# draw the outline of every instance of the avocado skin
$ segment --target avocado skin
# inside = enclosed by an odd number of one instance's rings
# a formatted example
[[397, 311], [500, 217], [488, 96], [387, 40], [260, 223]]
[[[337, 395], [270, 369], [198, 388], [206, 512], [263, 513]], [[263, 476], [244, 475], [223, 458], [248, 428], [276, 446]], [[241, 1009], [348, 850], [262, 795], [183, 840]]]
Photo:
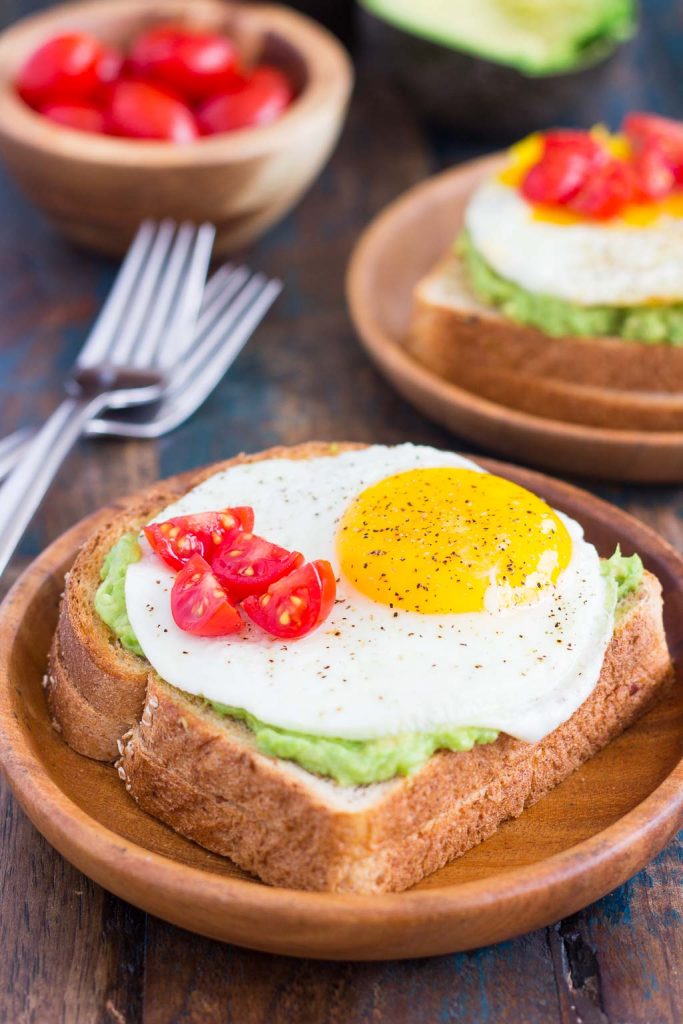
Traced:
[[475, 140], [503, 144], [509, 143], [524, 135], [564, 120], [580, 127], [589, 127], [596, 122], [596, 97], [619, 75], [628, 41], [609, 48], [598, 47], [590, 60], [576, 70], [540, 76], [529, 76], [513, 68], [412, 35], [360, 8], [358, 12], [359, 30], [362, 47], [381, 69], [395, 78], [409, 103], [424, 120], [438, 127], [450, 129]]

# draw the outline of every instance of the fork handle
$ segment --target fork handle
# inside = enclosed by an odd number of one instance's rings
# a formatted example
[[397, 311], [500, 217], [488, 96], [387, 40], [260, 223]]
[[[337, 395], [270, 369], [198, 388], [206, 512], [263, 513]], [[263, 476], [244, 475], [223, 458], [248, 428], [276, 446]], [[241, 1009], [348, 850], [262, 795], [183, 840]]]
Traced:
[[56, 409], [27, 446], [20, 460], [0, 488], [0, 575], [2, 574], [63, 461], [83, 431], [85, 423], [98, 409], [100, 403], [69, 397]]

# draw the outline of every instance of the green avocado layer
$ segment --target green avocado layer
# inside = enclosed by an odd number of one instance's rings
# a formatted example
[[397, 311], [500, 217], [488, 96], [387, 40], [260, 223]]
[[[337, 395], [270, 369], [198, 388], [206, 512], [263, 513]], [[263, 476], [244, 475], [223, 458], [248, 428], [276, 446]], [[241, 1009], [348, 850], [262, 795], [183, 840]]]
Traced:
[[468, 233], [464, 233], [457, 242], [457, 250], [464, 262], [473, 291], [485, 302], [498, 308], [504, 315], [517, 322], [535, 327], [552, 337], [575, 336], [603, 336], [618, 337], [647, 344], [683, 345], [683, 304], [624, 307], [602, 306], [583, 306], [550, 296], [531, 292], [498, 274], [477, 250]]
[[[598, 61], [620, 42], [634, 35], [637, 21], [635, 0], [498, 0], [361, 0], [362, 4], [374, 15], [412, 35], [495, 62], [513, 67], [529, 75], [542, 75], [570, 70]], [[457, 89], [453, 99], [457, 103]]]
[[[470, 750], [474, 745], [494, 742], [498, 734], [495, 730], [473, 727], [446, 728], [430, 733], [410, 733], [370, 740], [352, 740], [318, 736], [287, 730], [264, 723], [244, 710], [208, 701], [214, 712], [243, 721], [254, 735], [257, 747], [264, 754], [296, 762], [308, 771], [331, 778], [343, 785], [358, 785], [384, 781], [399, 775], [410, 775], [440, 749], [460, 751]], [[144, 657], [126, 613], [124, 584], [127, 566], [141, 557], [136, 533], [128, 533], [123, 536], [107, 555], [101, 571], [102, 583], [95, 597], [95, 610], [127, 649]], [[618, 547], [610, 559], [602, 561], [601, 572], [613, 582], [618, 601], [622, 601], [639, 586], [643, 573], [642, 563], [638, 555], [623, 557]]]

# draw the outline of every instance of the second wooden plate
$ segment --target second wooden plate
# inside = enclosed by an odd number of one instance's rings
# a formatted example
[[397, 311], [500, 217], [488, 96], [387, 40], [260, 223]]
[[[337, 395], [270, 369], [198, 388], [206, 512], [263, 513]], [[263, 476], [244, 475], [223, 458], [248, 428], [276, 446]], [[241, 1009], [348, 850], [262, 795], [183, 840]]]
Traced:
[[683, 431], [618, 430], [548, 419], [493, 402], [439, 377], [412, 358], [404, 347], [415, 284], [443, 254], [460, 231], [463, 202], [483, 175], [489, 172], [497, 158], [493, 157], [458, 166], [415, 187], [388, 206], [365, 230], [352, 255], [347, 278], [347, 294], [351, 315], [361, 341], [372, 359], [397, 390], [423, 413], [460, 436], [517, 461], [562, 472], [625, 482], [683, 482]]
[[[0, 613], [0, 759], [13, 790], [34, 824], [66, 858], [104, 887], [157, 916], [210, 937], [275, 953], [322, 958], [361, 960], [424, 956], [468, 949], [509, 938], [557, 920], [589, 904], [629, 878], [663, 847], [683, 821], [683, 738], [682, 671], [670, 695], [535, 806], [502, 826], [494, 836], [405, 893], [354, 897], [268, 887], [142, 812], [126, 792], [113, 768], [73, 753], [51, 726], [41, 683], [65, 574], [84, 540], [113, 514], [107, 508], [64, 534], [34, 562], [11, 591]], [[653, 532], [621, 511], [576, 488], [517, 467], [481, 460], [485, 467], [519, 482], [581, 522], [601, 553], [610, 555], [618, 542], [626, 554], [636, 550], [663, 584], [667, 637], [674, 659], [683, 656], [683, 559]]]

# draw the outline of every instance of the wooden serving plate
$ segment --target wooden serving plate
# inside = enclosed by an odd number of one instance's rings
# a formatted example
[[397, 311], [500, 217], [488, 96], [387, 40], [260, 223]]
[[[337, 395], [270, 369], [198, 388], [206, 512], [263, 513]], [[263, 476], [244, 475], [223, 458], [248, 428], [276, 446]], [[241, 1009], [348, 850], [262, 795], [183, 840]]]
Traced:
[[[141, 811], [125, 791], [113, 768], [73, 753], [51, 727], [41, 684], [65, 573], [84, 539], [113, 513], [106, 509], [76, 525], [51, 545], [19, 579], [0, 610], [0, 759], [16, 796], [37, 828], [72, 863], [107, 889], [165, 920], [214, 938], [280, 954], [360, 960], [423, 956], [457, 951], [504, 940], [571, 914], [626, 881], [662, 848], [683, 822], [683, 704], [681, 668], [673, 691], [636, 724], [520, 818], [505, 824], [493, 837], [405, 893], [376, 896], [343, 896], [267, 887], [239, 870], [228, 860], [207, 852]], [[528, 470], [481, 459], [486, 468], [517, 481], [580, 521], [602, 554], [611, 554], [618, 542], [626, 554], [635, 550], [663, 583], [667, 637], [675, 660], [683, 655], [683, 559], [650, 529], [612, 506], [576, 488]]]
[[[472, 384], [453, 383], [419, 363], [405, 348], [411, 314], [414, 286], [448, 250], [462, 228], [463, 211], [470, 194], [482, 177], [491, 173], [501, 159], [498, 155], [457, 166], [414, 187], [387, 207], [366, 229], [352, 253], [347, 276], [347, 296], [352, 320], [368, 354], [397, 390], [423, 413], [459, 435], [507, 457], [554, 471], [632, 482], [683, 482], [683, 430], [669, 427], [683, 422], [683, 394], [619, 390], [530, 378], [520, 384], [516, 409], [498, 400], [496, 372], [482, 366], [479, 384], [492, 397], [482, 397], [472, 376]], [[648, 430], [587, 424], [557, 418], [561, 409], [588, 407], [598, 424], [615, 419], [648, 424]], [[601, 339], [594, 343], [597, 359], [612, 355], [611, 345], [624, 345], [616, 339]], [[674, 358], [683, 360], [683, 352], [677, 349]]]

